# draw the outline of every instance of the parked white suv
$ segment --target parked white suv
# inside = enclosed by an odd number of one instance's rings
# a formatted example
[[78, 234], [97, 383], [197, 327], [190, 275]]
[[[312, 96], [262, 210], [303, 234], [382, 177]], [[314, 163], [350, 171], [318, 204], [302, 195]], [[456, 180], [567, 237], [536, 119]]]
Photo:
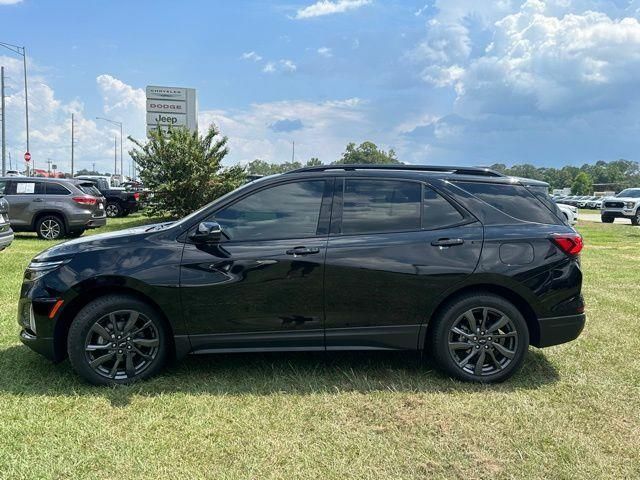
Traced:
[[640, 188], [629, 188], [620, 192], [614, 197], [607, 197], [603, 199], [601, 213], [601, 219], [603, 223], [613, 223], [615, 218], [625, 218], [630, 219], [633, 225], [640, 225]]
[[573, 226], [577, 223], [578, 217], [578, 209], [574, 206], [563, 204], [556, 204], [564, 216], [568, 224]]

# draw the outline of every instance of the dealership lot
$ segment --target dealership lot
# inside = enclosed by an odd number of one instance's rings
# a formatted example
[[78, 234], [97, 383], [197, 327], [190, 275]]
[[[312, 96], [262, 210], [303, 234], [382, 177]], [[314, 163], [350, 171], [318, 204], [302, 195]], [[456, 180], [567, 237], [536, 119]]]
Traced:
[[[341, 478], [483, 478], [489, 475], [524, 478], [637, 478], [640, 474], [640, 454], [636, 448], [640, 427], [640, 364], [634, 354], [640, 350], [640, 337], [636, 333], [640, 315], [639, 230], [628, 225], [608, 225], [582, 221], [577, 226], [587, 243], [582, 258], [588, 319], [584, 333], [572, 343], [543, 350], [530, 349], [524, 369], [509, 382], [489, 387], [454, 382], [404, 354], [330, 354], [221, 355], [189, 358], [156, 379], [130, 387], [107, 389], [86, 386], [73, 374], [67, 362], [54, 366], [18, 343], [15, 307], [23, 270], [32, 256], [48, 245], [31, 234], [18, 234], [12, 246], [0, 255], [0, 470], [6, 478], [114, 478], [124, 471], [136, 471], [139, 475], [160, 477], [171, 471], [176, 478]], [[111, 220], [106, 229], [117, 229], [151, 221], [139, 215]]]

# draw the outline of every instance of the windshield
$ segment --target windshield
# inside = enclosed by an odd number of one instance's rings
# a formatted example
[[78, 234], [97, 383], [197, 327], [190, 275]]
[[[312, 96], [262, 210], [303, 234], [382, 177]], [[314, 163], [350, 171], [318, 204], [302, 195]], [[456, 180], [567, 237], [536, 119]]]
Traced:
[[640, 189], [636, 188], [632, 189], [626, 189], [617, 194], [616, 196], [619, 197], [640, 198]]

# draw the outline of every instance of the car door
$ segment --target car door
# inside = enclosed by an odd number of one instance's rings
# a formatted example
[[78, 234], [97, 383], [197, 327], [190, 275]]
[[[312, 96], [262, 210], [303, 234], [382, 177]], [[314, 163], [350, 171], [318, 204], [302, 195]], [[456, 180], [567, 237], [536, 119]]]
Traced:
[[325, 264], [326, 332], [326, 346], [327, 350], [360, 348], [371, 349], [414, 349], [418, 347], [419, 331], [434, 303], [443, 292], [472, 273], [478, 262], [482, 246], [483, 229], [480, 223], [459, 207], [455, 206], [432, 188], [417, 181], [376, 179], [372, 178], [346, 178], [336, 189], [335, 205]]
[[34, 217], [38, 210], [42, 209], [44, 204], [44, 190], [43, 183], [30, 179], [8, 181], [6, 198], [10, 205], [10, 220], [13, 228], [27, 229], [31, 228]]
[[323, 297], [324, 259], [328, 236], [330, 209], [333, 180], [311, 179], [270, 185], [246, 195], [237, 201], [213, 213], [207, 220], [219, 222], [225, 238], [217, 244], [186, 243], [184, 250], [180, 281], [182, 305], [193, 348], [198, 350], [297, 349], [324, 349], [324, 310]]

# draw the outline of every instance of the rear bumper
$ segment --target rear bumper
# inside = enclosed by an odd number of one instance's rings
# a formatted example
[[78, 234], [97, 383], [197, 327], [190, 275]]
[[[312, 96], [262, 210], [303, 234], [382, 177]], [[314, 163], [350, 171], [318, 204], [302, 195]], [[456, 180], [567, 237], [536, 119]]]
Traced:
[[107, 219], [106, 214], [104, 217], [92, 218], [85, 226], [87, 229], [98, 228], [107, 224]]
[[541, 348], [565, 343], [575, 339], [579, 336], [583, 329], [585, 324], [586, 318], [586, 314], [577, 314], [577, 315], [557, 317], [543, 318], [539, 319], [539, 337], [537, 342], [534, 346]]

